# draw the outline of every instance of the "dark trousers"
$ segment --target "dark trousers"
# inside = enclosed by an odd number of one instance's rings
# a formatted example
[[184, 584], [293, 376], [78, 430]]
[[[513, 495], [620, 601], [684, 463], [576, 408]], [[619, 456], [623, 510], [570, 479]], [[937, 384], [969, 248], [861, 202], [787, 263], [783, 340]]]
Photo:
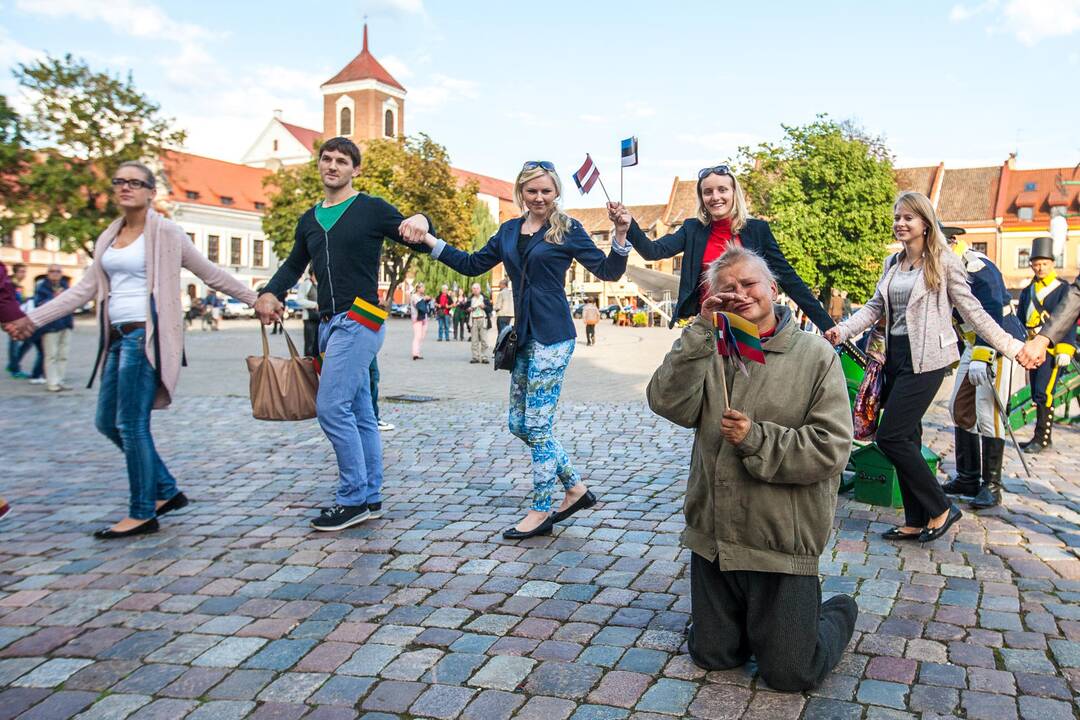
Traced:
[[692, 552], [690, 561], [692, 622], [688, 639], [689, 654], [697, 665], [708, 670], [721, 670], [742, 666], [753, 654], [757, 660], [760, 672], [770, 687], [780, 691], [797, 692], [817, 687], [840, 660], [853, 632], [856, 613], [854, 603], [849, 597], [837, 598], [822, 605], [818, 577], [747, 571], [721, 571], [717, 563]]
[[453, 338], [456, 340], [464, 340], [466, 337], [466, 322], [465, 318], [455, 316], [453, 319]]
[[372, 360], [369, 369], [370, 390], [375, 418], [378, 423], [380, 417], [378, 402], [378, 393], [380, 374], [376, 355]]
[[513, 323], [513, 318], [510, 316], [497, 316], [496, 322], [497, 328], [497, 333], [501, 332], [503, 328]]
[[44, 352], [42, 344], [42, 336], [40, 332], [35, 332], [30, 338], [22, 342], [18, 348], [15, 363], [16, 368], [20, 367], [21, 362], [30, 349], [35, 348], [37, 353], [34, 365], [30, 375], [35, 379], [44, 377]]
[[319, 327], [320, 321], [317, 319], [305, 319], [303, 323], [304, 335], [304, 348], [303, 352], [306, 357], [316, 357], [319, 353], [318, 347]]
[[595, 344], [595, 332], [596, 326], [592, 324], [586, 324], [585, 326], [587, 345], [591, 345]]
[[1058, 374], [1054, 356], [1048, 356], [1046, 361], [1035, 370], [1028, 372], [1029, 385], [1031, 390], [1031, 398], [1035, 406], [1051, 406], [1052, 402], [1053, 388]]
[[889, 336], [882, 394], [883, 413], [875, 439], [877, 446], [896, 468], [904, 506], [906, 526], [916, 528], [926, 527], [930, 518], [938, 516], [949, 508], [949, 502], [921, 453], [922, 421], [946, 374], [946, 368], [920, 373], [913, 372], [909, 339], [904, 336]]

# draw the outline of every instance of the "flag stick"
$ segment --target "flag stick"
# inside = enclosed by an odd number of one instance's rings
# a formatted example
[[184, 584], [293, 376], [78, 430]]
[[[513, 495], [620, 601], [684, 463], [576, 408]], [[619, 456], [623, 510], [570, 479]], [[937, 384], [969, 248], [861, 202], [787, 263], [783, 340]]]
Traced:
[[608, 202], [608, 203], [612, 202], [609, 195], [598, 173], [597, 176], [597, 180], [603, 191]]
[[725, 359], [722, 355], [720, 358], [720, 377], [725, 411], [730, 408], [726, 381]]
[[620, 191], [619, 195], [620, 199], [620, 204], [624, 203], [623, 202], [623, 184], [624, 168], [620, 159]]

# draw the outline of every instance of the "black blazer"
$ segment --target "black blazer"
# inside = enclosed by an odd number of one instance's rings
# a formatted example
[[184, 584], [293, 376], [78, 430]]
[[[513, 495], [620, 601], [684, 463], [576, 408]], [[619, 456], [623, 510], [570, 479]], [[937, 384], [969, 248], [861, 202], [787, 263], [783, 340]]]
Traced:
[[565, 276], [573, 259], [602, 280], [615, 281], [625, 272], [627, 257], [612, 250], [606, 255], [597, 248], [579, 221], [574, 219], [560, 246], [543, 240], [547, 225], [535, 234], [525, 247], [525, 259], [518, 253], [517, 244], [524, 218], [515, 218], [504, 223], [484, 247], [471, 254], [448, 245], [439, 250], [436, 258], [464, 276], [482, 275], [501, 261], [512, 282], [515, 305], [515, 327], [521, 347], [531, 338], [547, 346], [577, 336], [565, 292]]
[[[649, 239], [633, 219], [628, 234], [628, 241], [645, 260], [665, 259], [683, 252], [678, 301], [671, 325], [678, 319], [692, 317], [700, 312], [700, 299], [699, 290], [702, 272], [702, 260], [711, 229], [695, 218], [687, 218], [675, 232], [654, 241]], [[738, 235], [742, 246], [761, 255], [776, 278], [779, 286], [811, 320], [822, 331], [835, 326], [824, 307], [790, 265], [780, 249], [767, 222], [750, 217]]]
[[[1051, 340], [1053, 344], [1067, 344], [1075, 346], [1077, 342], [1076, 326], [1080, 294], [1080, 277], [1076, 282], [1069, 284], [1062, 280], [1058, 286], [1046, 296], [1042, 303], [1043, 307], [1051, 315], [1042, 324], [1038, 332]], [[1018, 314], [1023, 325], [1027, 327], [1029, 305], [1034, 289], [1034, 280], [1023, 288], [1018, 299]]]

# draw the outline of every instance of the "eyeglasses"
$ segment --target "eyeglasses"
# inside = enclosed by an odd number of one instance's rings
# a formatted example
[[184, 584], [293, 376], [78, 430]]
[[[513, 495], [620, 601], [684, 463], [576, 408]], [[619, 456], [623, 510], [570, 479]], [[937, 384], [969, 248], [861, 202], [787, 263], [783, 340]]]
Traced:
[[137, 189], [143, 188], [150, 189], [154, 187], [151, 183], [140, 179], [114, 178], [111, 181], [112, 186], [116, 188], [120, 188], [124, 186], [128, 186]]
[[540, 168], [550, 172], [554, 172], [555, 168], [554, 164], [548, 161], [528, 161], [523, 164], [522, 171]]
[[732, 175], [730, 165], [722, 164], [717, 166], [704, 168], [699, 171], [698, 176], [698, 180], [702, 180], [712, 174], [725, 175]]

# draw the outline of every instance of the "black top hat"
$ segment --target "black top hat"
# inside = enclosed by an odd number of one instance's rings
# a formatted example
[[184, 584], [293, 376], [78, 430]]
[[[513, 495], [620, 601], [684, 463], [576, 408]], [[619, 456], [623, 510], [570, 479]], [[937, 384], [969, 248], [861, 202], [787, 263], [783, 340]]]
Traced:
[[1053, 249], [1053, 239], [1048, 236], [1034, 238], [1028, 261], [1040, 258], [1054, 260], [1055, 256]]

